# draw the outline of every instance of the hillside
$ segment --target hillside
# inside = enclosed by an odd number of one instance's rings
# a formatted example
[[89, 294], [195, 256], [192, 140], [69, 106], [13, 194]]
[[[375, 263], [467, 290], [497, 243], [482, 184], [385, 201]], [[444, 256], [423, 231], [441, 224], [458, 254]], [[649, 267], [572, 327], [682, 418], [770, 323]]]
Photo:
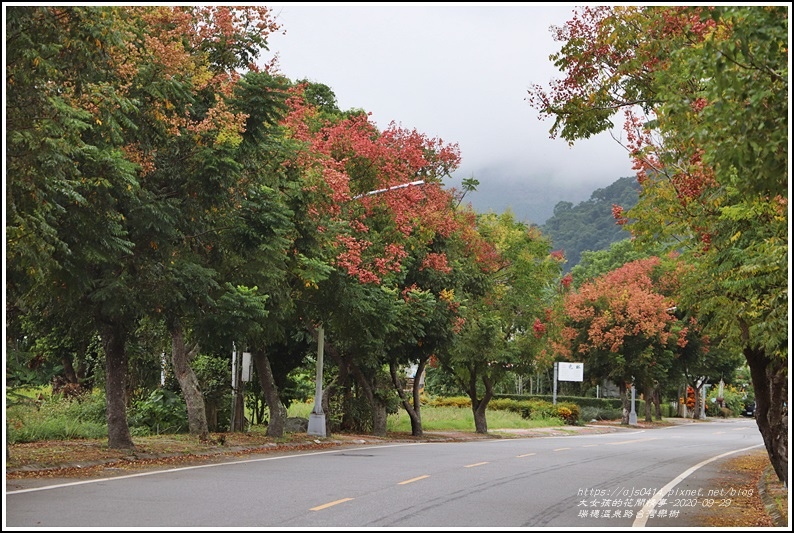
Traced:
[[616, 224], [612, 214], [612, 206], [616, 204], [627, 210], [637, 204], [639, 187], [635, 177], [623, 177], [608, 186], [594, 191], [589, 199], [576, 205], [568, 201], [560, 201], [556, 205], [552, 216], [540, 227], [543, 233], [551, 238], [554, 249], [563, 250], [566, 257], [565, 272], [569, 271], [579, 262], [582, 251], [595, 251], [605, 249], [612, 243], [629, 237], [628, 233], [620, 226]]

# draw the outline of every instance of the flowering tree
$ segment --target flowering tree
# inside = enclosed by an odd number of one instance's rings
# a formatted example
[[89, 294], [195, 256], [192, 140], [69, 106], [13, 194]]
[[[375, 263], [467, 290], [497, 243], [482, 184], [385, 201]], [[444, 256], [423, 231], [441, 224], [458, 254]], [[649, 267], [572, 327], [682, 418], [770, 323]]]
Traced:
[[618, 384], [624, 403], [623, 424], [628, 423], [629, 400], [626, 393], [629, 383], [650, 393], [656, 382], [666, 379], [677, 350], [686, 346], [688, 325], [680, 322], [673, 313], [675, 302], [662, 291], [665, 281], [660, 272], [661, 261], [657, 256], [628, 263], [604, 275], [583, 284], [577, 290], [569, 292], [564, 299], [564, 315], [561, 319], [562, 327], [556, 349], [564, 357], [583, 357], [588, 375], [597, 380], [608, 379]]
[[405, 308], [425, 301], [425, 297], [404, 299], [407, 294], [430, 296], [429, 292], [411, 288], [412, 283], [405, 283], [407, 270], [430, 270], [445, 274], [452, 270], [444, 246], [433, 245], [464, 231], [465, 220], [454, 213], [454, 193], [442, 187], [442, 181], [459, 163], [458, 147], [393, 124], [381, 132], [363, 112], [336, 113], [325, 90], [322, 106], [312, 105], [318, 92], [313, 85], [298, 84], [288, 102], [291, 110], [283, 122], [286, 138], [296, 148], [295, 155], [285, 162], [285, 168], [301, 175], [306, 217], [300, 230], [304, 236], [292, 252], [306, 268], [296, 272], [303, 280], [296, 293], [296, 299], [308, 303], [305, 307], [307, 323], [319, 321], [329, 326], [327, 340], [329, 352], [343, 370], [340, 375], [351, 376], [370, 403], [374, 432], [385, 432], [385, 410], [387, 402], [380, 390], [385, 382], [382, 368], [403, 342], [394, 343], [395, 324], [403, 324], [407, 331], [420, 330], [421, 317], [405, 314]]
[[584, 8], [554, 34], [564, 45], [552, 58], [566, 76], [552, 83], [550, 93], [537, 85], [530, 92], [530, 101], [543, 115], [556, 118], [552, 131], [570, 142], [610, 128], [615, 112], [624, 111], [627, 148], [634, 160], [642, 188], [638, 205], [619, 219], [632, 220], [631, 229], [636, 236], [683, 249], [688, 261], [697, 267], [682, 293], [692, 309], [697, 309], [704, 327], [722, 334], [725, 341], [740, 345], [751, 370], [758, 403], [757, 422], [778, 477], [787, 482], [787, 293], [787, 130], [784, 117], [788, 117], [788, 9], [784, 6], [689, 6], [613, 7]]
[[[183, 302], [213, 284], [212, 275], [197, 258], [206, 243], [194, 237], [209, 226], [213, 208], [229, 205], [229, 181], [235, 179], [237, 167], [231, 156], [240, 140], [246, 115], [229, 109], [227, 100], [243, 68], [249, 68], [268, 35], [277, 28], [265, 7], [144, 6], [134, 7], [15, 6], [9, 9], [6, 42], [8, 48], [7, 79], [9, 182], [7, 238], [11, 296], [15, 313], [28, 314], [51, 311], [58, 316], [73, 314], [89, 317], [101, 337], [106, 357], [106, 391], [110, 448], [129, 448], [133, 446], [126, 420], [127, 356], [125, 345], [140, 318], [169, 309], [175, 361], [187, 390], [193, 390], [190, 368], [180, 365], [191, 349], [184, 343], [178, 317], [187, 310]], [[191, 404], [197, 394], [185, 394], [190, 404], [191, 430], [205, 434], [201, 408]], [[188, 288], [187, 295], [176, 288]]]
[[498, 269], [502, 261], [494, 245], [477, 231], [476, 216], [470, 206], [460, 206], [462, 194], [455, 191], [454, 205], [449, 206], [448, 216], [455, 222], [456, 229], [450, 236], [438, 235], [424, 247], [411, 247], [410, 257], [406, 259], [405, 276], [399, 285], [406, 303], [401, 324], [388, 341], [388, 355], [392, 381], [411, 422], [412, 434], [418, 436], [422, 434], [420, 391], [420, 378], [413, 381], [412, 399], [407, 398], [397, 372], [398, 364], [417, 364], [416, 376], [420, 377], [429, 361], [443, 359], [458, 342], [457, 338], [466, 328], [466, 305], [473, 294], [481, 294], [487, 284], [487, 276]]
[[[303, 149], [295, 160], [289, 163], [299, 168], [304, 175], [306, 192], [312, 195], [307, 213], [324, 243], [321, 249], [329, 252], [328, 262], [364, 283], [379, 283], [384, 275], [399, 270], [409, 238], [425, 242], [436, 234], [448, 234], [455, 228], [454, 221], [445, 215], [449, 205], [449, 192], [442, 189], [441, 182], [459, 164], [459, 153], [456, 145], [445, 145], [441, 140], [431, 139], [414, 130], [407, 130], [392, 124], [381, 133], [364, 112], [330, 120], [298, 94], [306, 86], [299, 86], [294, 97], [289, 100], [291, 112], [284, 122], [288, 138], [302, 145]], [[403, 185], [422, 180], [424, 185], [409, 187]]]
[[476, 432], [487, 433], [486, 408], [494, 392], [494, 388], [508, 371], [522, 371], [534, 365], [540, 331], [539, 318], [549, 303], [550, 290], [560, 273], [561, 262], [552, 255], [549, 241], [536, 229], [515, 220], [509, 211], [500, 215], [483, 213], [476, 218], [476, 230], [486, 242], [490, 243], [497, 255], [488, 263], [475, 262], [473, 266], [482, 269], [478, 277], [479, 283], [462, 295], [465, 307], [463, 328], [448, 353], [438, 355], [439, 362], [444, 370], [452, 375], [471, 400]]

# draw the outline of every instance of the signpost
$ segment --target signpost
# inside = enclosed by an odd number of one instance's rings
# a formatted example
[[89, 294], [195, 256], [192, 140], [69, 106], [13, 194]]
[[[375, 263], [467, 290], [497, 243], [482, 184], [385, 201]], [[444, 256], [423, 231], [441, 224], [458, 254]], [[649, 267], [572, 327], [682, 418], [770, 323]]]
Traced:
[[232, 361], [232, 406], [230, 426], [230, 431], [244, 431], [244, 383], [250, 381], [252, 371], [252, 359], [250, 351], [241, 353], [236, 350], [236, 347], [233, 342]]
[[579, 362], [570, 363], [568, 362], [554, 362], [554, 369], [553, 398], [553, 404], [556, 405], [557, 391], [557, 381], [564, 381], [583, 382], [583, 363]]

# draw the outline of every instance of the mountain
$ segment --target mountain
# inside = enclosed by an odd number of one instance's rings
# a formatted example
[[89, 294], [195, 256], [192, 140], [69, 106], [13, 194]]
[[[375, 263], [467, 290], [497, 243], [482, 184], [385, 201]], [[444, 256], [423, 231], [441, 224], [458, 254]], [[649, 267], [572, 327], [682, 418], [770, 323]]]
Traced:
[[618, 205], [626, 209], [633, 207], [638, 202], [639, 185], [634, 177], [623, 177], [607, 187], [594, 191], [589, 199], [575, 205], [569, 201], [558, 202], [553, 209], [553, 214], [540, 228], [543, 233], [551, 238], [554, 249], [563, 249], [567, 261], [565, 267], [566, 273], [578, 263], [583, 251], [594, 251], [608, 249], [611, 243], [628, 238], [630, 234], [617, 224], [612, 213], [612, 205]]
[[[558, 202], [565, 201], [576, 202], [586, 200], [593, 191], [593, 186], [587, 183], [577, 184], [556, 183], [551, 180], [534, 178], [495, 178], [481, 177], [488, 172], [484, 172], [478, 175], [479, 184], [476, 190], [467, 194], [463, 202], [470, 203], [475, 210], [482, 213], [489, 212], [502, 213], [509, 209], [515, 215], [516, 219], [531, 224], [541, 225], [554, 214], [554, 207]], [[460, 188], [459, 184], [451, 185]]]
[[[495, 168], [490, 174], [487, 168], [479, 173], [477, 189], [465, 195], [464, 201], [471, 204], [475, 211], [482, 213], [489, 212], [502, 213], [509, 209], [518, 220], [539, 226], [544, 235], [549, 237], [555, 250], [563, 250], [566, 257], [565, 272], [569, 271], [579, 262], [582, 252], [607, 249], [611, 243], [630, 236], [616, 223], [611, 212], [614, 203], [627, 210], [637, 204], [639, 187], [635, 176], [619, 178], [610, 185], [593, 191], [593, 185], [586, 183], [558, 183], [553, 180], [535, 177], [522, 179], [509, 177]], [[460, 188], [460, 183], [452, 183], [452, 187]]]

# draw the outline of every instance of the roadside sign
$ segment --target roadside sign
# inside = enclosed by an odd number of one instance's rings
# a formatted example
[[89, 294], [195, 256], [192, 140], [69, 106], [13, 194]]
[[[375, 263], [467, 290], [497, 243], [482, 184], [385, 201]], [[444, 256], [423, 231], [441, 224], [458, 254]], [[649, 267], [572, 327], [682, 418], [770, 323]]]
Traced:
[[583, 382], [583, 362], [576, 363], [558, 362], [558, 381], [566, 381]]

